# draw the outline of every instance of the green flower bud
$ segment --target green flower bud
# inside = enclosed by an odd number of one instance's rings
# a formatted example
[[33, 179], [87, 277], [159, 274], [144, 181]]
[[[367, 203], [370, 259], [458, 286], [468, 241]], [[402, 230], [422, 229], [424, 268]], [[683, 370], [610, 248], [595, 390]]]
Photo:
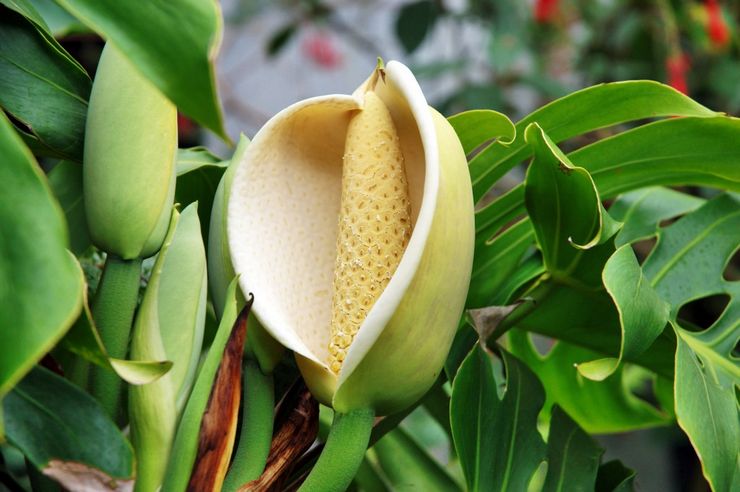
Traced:
[[200, 229], [196, 203], [189, 206], [180, 214], [173, 212], [168, 233], [154, 267], [135, 322], [131, 346], [131, 359], [136, 360], [170, 360], [173, 364], [171, 370], [161, 378], [149, 384], [131, 387], [129, 400], [132, 440], [135, 448], [138, 464], [136, 490], [148, 491], [157, 489], [163, 479], [178, 417], [188, 399], [201, 353], [206, 310], [207, 281], [205, 252]]
[[379, 416], [400, 411], [420, 398], [438, 377], [450, 347], [464, 304], [472, 266], [474, 238], [474, 211], [470, 180], [463, 148], [448, 121], [428, 106], [413, 73], [396, 61], [377, 69], [353, 95], [331, 95], [300, 101], [274, 116], [254, 138], [233, 178], [227, 225], [233, 264], [243, 290], [255, 294], [253, 312], [271, 335], [295, 352], [301, 370], [312, 392], [323, 402], [341, 413], [370, 408]]
[[115, 47], [109, 43], [104, 47], [91, 93], [86, 126], [83, 173], [83, 188], [86, 214], [91, 238], [95, 245], [107, 252], [128, 259], [151, 256], [159, 250], [166, 234], [174, 197], [175, 177], [175, 157], [177, 146], [177, 120], [176, 107]]

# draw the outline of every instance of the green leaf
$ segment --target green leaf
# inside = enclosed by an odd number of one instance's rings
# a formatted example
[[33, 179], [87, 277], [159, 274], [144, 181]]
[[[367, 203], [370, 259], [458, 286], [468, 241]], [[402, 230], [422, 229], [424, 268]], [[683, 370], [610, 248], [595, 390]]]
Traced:
[[634, 491], [634, 485], [635, 473], [632, 469], [626, 468], [620, 461], [614, 460], [603, 464], [599, 468], [595, 488], [595, 492], [630, 492]]
[[625, 372], [629, 367], [621, 366], [610, 376], [602, 381], [598, 382], [587, 379], [578, 372], [575, 365], [598, 358], [597, 353], [563, 341], [556, 341], [546, 355], [541, 355], [533, 345], [529, 335], [519, 330], [512, 330], [507, 334], [510, 350], [525, 363], [537, 376], [544, 386], [547, 398], [540, 418], [546, 422], [550, 417], [550, 408], [554, 405], [561, 407], [587, 432], [593, 434], [604, 434], [625, 432], [669, 424], [670, 416], [659, 411], [647, 402], [639, 398], [630, 391]]
[[0, 167], [0, 289], [0, 310], [3, 314], [3, 322], [0, 326], [0, 345], [4, 353], [0, 360], [0, 399], [46, 353], [51, 349], [70, 327], [79, 314], [82, 304], [83, 276], [74, 258], [66, 249], [68, 240], [62, 211], [54, 199], [44, 176], [28, 150], [23, 144], [4, 115], [0, 115], [0, 153], [3, 157], [3, 163]]
[[[740, 440], [740, 425], [736, 395], [737, 388], [740, 384], [740, 362], [732, 354], [740, 338], [740, 283], [725, 280], [722, 275], [723, 269], [740, 244], [740, 200], [736, 195], [722, 194], [659, 232], [657, 246], [643, 266], [646, 275], [660, 296], [671, 304], [671, 321], [677, 337], [675, 361], [675, 407], [678, 423], [689, 437], [702, 463], [704, 475], [714, 490], [733, 490], [740, 487], [740, 465], [737, 444]], [[693, 332], [682, 327], [677, 315], [682, 305], [694, 299], [722, 293], [730, 297], [729, 303], [718, 319], [705, 331]]]
[[134, 456], [131, 447], [121, 432], [92, 397], [68, 381], [43, 368], [35, 368], [2, 400], [7, 437], [14, 446], [18, 447], [33, 464], [46, 475], [58, 481], [66, 488], [72, 490], [131, 490], [133, 479]]
[[620, 195], [612, 204], [609, 209], [609, 214], [615, 219], [624, 223], [615, 240], [617, 247], [654, 236], [658, 233], [658, 226], [661, 221], [679, 216], [694, 210], [704, 203], [703, 199], [667, 188], [661, 187], [649, 187]]
[[228, 139], [224, 130], [221, 110], [216, 88], [214, 63], [221, 37], [222, 21], [219, 5], [211, 0], [185, 0], [175, 3], [163, 1], [130, 3], [113, 0], [55, 0], [62, 6], [85, 24], [106, 38], [130, 59], [134, 65], [186, 114], [224, 139]]
[[590, 379], [600, 381], [614, 373], [623, 358], [634, 359], [648, 349], [663, 330], [668, 320], [670, 306], [660, 298], [645, 278], [631, 246], [627, 244], [617, 249], [605, 264], [602, 274], [603, 283], [618, 310], [621, 333], [621, 342], [618, 358], [609, 358], [596, 360], [578, 365], [579, 372]]
[[57, 38], [65, 36], [74, 33], [79, 33], [86, 32], [87, 28], [71, 15], [52, 0], [28, 0], [38, 12], [47, 25], [50, 33]]
[[82, 67], [45, 30], [45, 26], [26, 18], [11, 10], [0, 6], [0, 105], [23, 126], [22, 130], [30, 134], [47, 153], [58, 155], [81, 162], [87, 103], [91, 88], [91, 81]]
[[373, 447], [379, 463], [392, 490], [405, 491], [415, 490], [434, 491], [461, 491], [460, 487], [433, 457], [403, 429], [398, 427], [379, 440]]
[[401, 43], [407, 54], [414, 52], [422, 43], [433, 27], [437, 19], [437, 9], [435, 3], [430, 0], [421, 0], [403, 5], [399, 10], [395, 25], [396, 36]]
[[492, 110], [472, 110], [456, 114], [448, 118], [448, 122], [452, 125], [459, 137], [466, 155], [470, 153], [483, 144], [493, 139], [495, 139], [502, 144], [511, 143], [515, 137], [516, 131], [514, 125], [506, 115]]
[[60, 161], [48, 174], [49, 183], [56, 198], [64, 211], [71, 246], [70, 250], [78, 256], [89, 248], [91, 244], [85, 212], [82, 188], [82, 166], [70, 161]]
[[269, 57], [275, 57], [287, 44], [294, 36], [297, 32], [298, 26], [296, 23], [292, 22], [287, 24], [272, 34], [267, 44], [266, 51]]
[[569, 417], [563, 410], [557, 406], [553, 408], [549, 431], [547, 452], [548, 466], [543, 492], [580, 491], [586, 492], [593, 491], [595, 484], [601, 456], [605, 451]]
[[718, 115], [666, 85], [651, 81], [627, 81], [597, 85], [584, 89], [552, 102], [527, 116], [516, 124], [517, 136], [511, 145], [493, 144], [469, 163], [476, 201], [482, 197], [495, 182], [517, 164], [531, 155], [531, 151], [526, 144], [523, 131], [530, 123], [537, 122], [555, 143], [591, 131], [630, 121], [665, 116], [695, 116], [706, 117]]
[[549, 138], [536, 123], [526, 129], [526, 140], [534, 149], [534, 158], [528, 170], [525, 182], [525, 201], [545, 266], [550, 275], [554, 277], [568, 276], [576, 267], [585, 249], [598, 245], [615, 233], [617, 228], [614, 222], [607, 219], [608, 215], [601, 206], [598, 193], [591, 177], [585, 169], [573, 166], [568, 159]]
[[228, 167], [229, 161], [224, 161], [204, 147], [196, 147], [187, 149], [178, 149], [176, 166], [177, 182], [175, 190], [175, 201], [183, 206], [198, 202], [198, 213], [203, 237], [208, 239], [211, 211], [215, 195], [221, 178]]
[[502, 399], [498, 398], [497, 387], [491, 355], [477, 343], [458, 371], [453, 384], [450, 412], [452, 430], [455, 446], [465, 477], [468, 489], [472, 491], [507, 490], [527, 490], [527, 486], [545, 456], [545, 447], [536, 426], [538, 414], [544, 402], [542, 386], [532, 372], [514, 357], [501, 350], [501, 354], [506, 370], [505, 392]]

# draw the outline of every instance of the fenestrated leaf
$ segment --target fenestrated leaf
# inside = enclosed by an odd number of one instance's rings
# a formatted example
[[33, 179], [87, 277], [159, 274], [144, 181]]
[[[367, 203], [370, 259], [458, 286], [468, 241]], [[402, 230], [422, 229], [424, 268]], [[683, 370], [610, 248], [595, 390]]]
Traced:
[[601, 455], [605, 451], [569, 417], [563, 410], [557, 406], [553, 408], [548, 439], [547, 455], [548, 465], [546, 478], [542, 492], [549, 492], [580, 491], [587, 492], [593, 491], [597, 477]]
[[649, 187], [620, 195], [609, 208], [609, 214], [616, 220], [622, 221], [624, 225], [615, 238], [616, 247], [639, 240], [655, 236], [658, 232], [658, 226], [661, 221], [682, 215], [699, 207], [704, 203], [703, 199], [667, 188], [661, 187]]
[[594, 130], [630, 121], [663, 116], [692, 116], [707, 117], [718, 115], [668, 86], [651, 81], [627, 81], [597, 85], [584, 89], [552, 102], [527, 116], [516, 124], [517, 137], [511, 145], [494, 144], [471, 161], [470, 168], [475, 200], [483, 196], [494, 183], [517, 164], [531, 155], [531, 151], [526, 144], [523, 131], [530, 123], [537, 122], [555, 143]]
[[198, 213], [204, 240], [207, 240], [210, 226], [210, 217], [215, 194], [222, 176], [228, 167], [229, 161], [224, 161], [204, 147], [195, 147], [187, 149], [178, 149], [176, 166], [177, 182], [175, 193], [175, 200], [183, 206], [198, 202]]
[[528, 213], [533, 225], [539, 247], [542, 252], [545, 266], [550, 275], [554, 277], [568, 276], [577, 267], [584, 250], [602, 243], [616, 232], [618, 225], [610, 219], [600, 203], [599, 196], [590, 175], [585, 169], [573, 166], [568, 159], [549, 138], [536, 123], [526, 128], [526, 140], [534, 149], [534, 158], [528, 170], [525, 182], [525, 201]]
[[490, 354], [477, 343], [459, 369], [453, 383], [450, 414], [454, 443], [465, 477], [468, 489], [472, 491], [507, 490], [526, 490], [533, 475], [545, 457], [545, 446], [537, 429], [537, 416], [545, 401], [542, 386], [533, 373], [513, 356], [500, 351], [506, 370], [505, 392], [502, 399], [498, 398], [497, 386]]
[[670, 416], [657, 410], [651, 405], [633, 394], [626, 383], [624, 366], [617, 369], [614, 374], [599, 382], [592, 381], [582, 376], [576, 369], [576, 365], [599, 357], [597, 353], [560, 340], [556, 342], [544, 356], [540, 355], [533, 345], [528, 335], [519, 330], [512, 330], [507, 335], [511, 352], [524, 361], [543, 383], [547, 397], [541, 417], [546, 422], [550, 417], [550, 408], [555, 404], [561, 407], [586, 431], [593, 434], [603, 434], [625, 432], [669, 424]]
[[82, 166], [70, 161], [60, 161], [48, 174], [48, 178], [52, 191], [59, 202], [64, 212], [70, 241], [71, 251], [77, 255], [83, 253], [91, 244], [85, 213], [82, 189]]
[[[740, 337], [740, 283], [724, 280], [722, 273], [727, 261], [740, 244], [740, 198], [724, 193], [660, 232], [657, 246], [643, 266], [646, 275], [660, 296], [670, 302], [672, 324], [677, 336], [677, 345], [675, 363], [675, 407], [678, 423], [688, 435], [701, 461], [704, 474], [714, 490], [734, 490], [740, 487], [740, 464], [737, 444], [740, 440], [740, 425], [736, 395], [737, 388], [740, 383], [740, 362], [731, 355]], [[677, 314], [682, 305], [691, 300], [718, 293], [728, 294], [730, 301], [723, 313], [707, 330], [696, 333], [683, 328]]]
[[396, 35], [407, 53], [411, 53], [419, 47], [433, 27], [437, 18], [437, 8], [434, 2], [430, 0], [421, 0], [403, 5], [399, 11], [395, 26]]
[[186, 0], [174, 3], [165, 1], [139, 2], [132, 4], [115, 0], [55, 0], [61, 5], [88, 26], [105, 37], [130, 59], [134, 65], [186, 114], [221, 137], [227, 139], [223, 125], [221, 110], [216, 88], [214, 62], [221, 39], [222, 21], [220, 9], [217, 3], [212, 1]]
[[634, 489], [635, 472], [622, 464], [621, 461], [614, 460], [603, 464], [599, 468], [595, 488], [595, 492], [632, 492]]
[[403, 491], [408, 490], [441, 491], [461, 491], [460, 486], [453, 479], [431, 455], [402, 428], [398, 427], [378, 441], [373, 447], [376, 453], [379, 464], [393, 490]]
[[470, 153], [483, 144], [493, 139], [495, 139], [503, 144], [511, 143], [515, 137], [516, 131], [514, 125], [509, 118], [505, 115], [496, 111], [480, 109], [482, 110], [472, 110], [459, 113], [448, 118], [448, 122], [452, 125], [459, 137], [466, 155]]
[[41, 25], [7, 8], [0, 6], [0, 106], [24, 126], [22, 130], [29, 132], [48, 153], [79, 161], [82, 157], [82, 147], [88, 100], [91, 88], [91, 81], [84, 70], [54, 39], [45, 29], [45, 25]]
[[[236, 355], [233, 350], [243, 336], [248, 308], [237, 321], [237, 304], [236, 297], [237, 279], [233, 279], [226, 296], [227, 300], [216, 335], [199, 372], [179, 423], [169, 460], [166, 476], [161, 491], [184, 491], [190, 481], [196, 459], [200, 452], [205, 452], [205, 448], [201, 448], [201, 444], [208, 444], [201, 440], [201, 431], [211, 400], [221, 400], [216, 396], [214, 383], [220, 370], [222, 361], [226, 356], [227, 346], [230, 359]], [[233, 433], [236, 427], [236, 419], [232, 422], [222, 422], [223, 437], [231, 436], [230, 440], [233, 445]], [[231, 450], [221, 448], [214, 458], [219, 462]], [[238, 392], [239, 381], [229, 381], [233, 389], [222, 396], [233, 395], [233, 391]], [[224, 471], [227, 463], [220, 463], [224, 469], [212, 469], [212, 473], [219, 475]], [[216, 413], [212, 413], [208, 418], [211, 425], [219, 426], [214, 420]], [[238, 412], [238, 399], [233, 411], [235, 419]], [[200, 464], [205, 467], [215, 464], [210, 461]], [[242, 348], [239, 352], [239, 367], [241, 367], [241, 352]], [[229, 442], [219, 442], [219, 447]], [[230, 401], [228, 406], [235, 402]]]
[[56, 344], [76, 319], [81, 309], [84, 278], [73, 256], [66, 250], [68, 239], [62, 211], [54, 199], [44, 176], [28, 150], [23, 144], [4, 115], [0, 115], [0, 153], [3, 157], [0, 173], [0, 309], [4, 320], [0, 325], [0, 345], [4, 354], [0, 359], [0, 399], [47, 352]]
[[43, 368], [34, 368], [3, 400], [5, 427], [8, 440], [22, 451], [29, 460], [46, 475], [58, 481], [69, 490], [105, 490], [122, 491], [131, 490], [133, 485], [134, 461], [133, 451], [121, 432], [93, 398], [75, 385]]
[[659, 297], [644, 276], [642, 270], [630, 245], [626, 244], [616, 250], [606, 263], [602, 273], [603, 282], [618, 311], [621, 331], [621, 342], [618, 358], [603, 358], [578, 365], [579, 372], [590, 379], [601, 381], [613, 373], [624, 358], [634, 359], [648, 349], [663, 330], [668, 320], [670, 306]]

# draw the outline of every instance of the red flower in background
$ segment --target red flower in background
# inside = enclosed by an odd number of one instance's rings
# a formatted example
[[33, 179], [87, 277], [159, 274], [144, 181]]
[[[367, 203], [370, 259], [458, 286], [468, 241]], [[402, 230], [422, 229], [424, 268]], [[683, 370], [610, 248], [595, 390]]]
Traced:
[[317, 32], [311, 34], [305, 38], [302, 44], [302, 49], [305, 55], [315, 63], [324, 68], [331, 69], [338, 67], [341, 63], [341, 56], [330, 37], [326, 33]]
[[730, 35], [728, 27], [724, 19], [720, 5], [718, 0], [706, 0], [705, 4], [708, 16], [707, 32], [714, 45], [718, 47], [723, 47], [730, 41]]
[[666, 60], [666, 69], [668, 77], [668, 84], [675, 89], [683, 93], [688, 95], [687, 74], [690, 68], [690, 62], [688, 57], [684, 53], [680, 51], [669, 56]]
[[558, 0], [536, 0], [534, 7], [534, 16], [535, 20], [539, 23], [544, 23], [549, 22], [553, 20], [557, 12]]

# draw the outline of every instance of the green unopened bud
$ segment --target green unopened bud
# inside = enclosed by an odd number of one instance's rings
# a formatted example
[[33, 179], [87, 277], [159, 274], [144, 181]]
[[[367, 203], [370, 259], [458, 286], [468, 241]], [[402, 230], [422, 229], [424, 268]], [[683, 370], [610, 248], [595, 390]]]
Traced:
[[135, 323], [131, 347], [131, 358], [135, 360], [170, 360], [173, 364], [172, 369], [157, 381], [144, 385], [131, 387], [129, 403], [132, 436], [138, 463], [136, 489], [143, 491], [156, 490], [163, 479], [178, 417], [189, 396], [201, 352], [206, 309], [207, 280], [205, 251], [202, 240], [196, 204], [191, 204], [180, 214], [173, 212], [170, 229], [157, 259]]
[[83, 191], [90, 236], [96, 246], [123, 259], [131, 259], [150, 256], [158, 251], [166, 234], [174, 197], [175, 175], [175, 157], [177, 145], [177, 116], [175, 106], [115, 47], [109, 43], [104, 48], [98, 67], [90, 98], [85, 134]]
[[332, 95], [300, 101], [272, 118], [254, 138], [234, 175], [228, 214], [228, 235], [233, 264], [243, 290], [255, 294], [253, 312], [270, 334], [295, 352], [304, 379], [318, 399], [343, 414], [365, 408], [380, 416], [401, 410], [420, 398], [438, 377], [450, 347], [464, 304], [472, 266], [474, 238], [474, 212], [469, 173], [463, 148], [450, 124], [428, 105], [413, 74], [399, 62], [390, 62], [386, 68], [379, 67], [353, 95]]

